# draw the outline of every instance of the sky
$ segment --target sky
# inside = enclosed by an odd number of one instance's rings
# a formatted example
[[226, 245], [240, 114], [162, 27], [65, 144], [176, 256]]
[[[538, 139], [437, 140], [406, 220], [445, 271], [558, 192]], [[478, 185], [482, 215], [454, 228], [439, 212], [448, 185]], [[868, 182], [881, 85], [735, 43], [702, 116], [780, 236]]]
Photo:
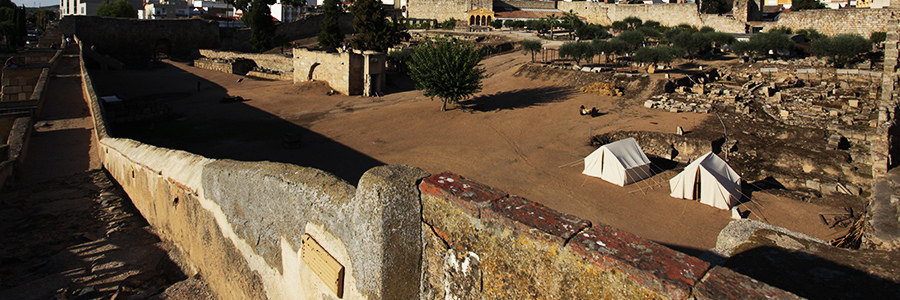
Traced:
[[52, 5], [59, 5], [60, 1], [58, 0], [11, 0], [18, 6], [20, 6], [24, 4], [26, 7], [40, 7]]

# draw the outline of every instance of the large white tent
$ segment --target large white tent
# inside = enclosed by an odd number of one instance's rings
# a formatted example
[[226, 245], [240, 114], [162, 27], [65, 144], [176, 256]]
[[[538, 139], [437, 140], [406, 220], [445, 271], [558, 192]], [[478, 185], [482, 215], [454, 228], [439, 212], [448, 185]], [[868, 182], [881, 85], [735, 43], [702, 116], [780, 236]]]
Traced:
[[622, 186], [639, 181], [651, 175], [650, 165], [650, 161], [637, 144], [634, 138], [626, 138], [600, 147], [585, 158], [584, 161], [585, 167], [583, 173], [587, 175], [597, 177], [617, 185]]
[[739, 203], [740, 198], [740, 176], [728, 166], [726, 162], [713, 153], [709, 152], [691, 163], [680, 173], [670, 180], [671, 197], [695, 200], [714, 207], [726, 210]]

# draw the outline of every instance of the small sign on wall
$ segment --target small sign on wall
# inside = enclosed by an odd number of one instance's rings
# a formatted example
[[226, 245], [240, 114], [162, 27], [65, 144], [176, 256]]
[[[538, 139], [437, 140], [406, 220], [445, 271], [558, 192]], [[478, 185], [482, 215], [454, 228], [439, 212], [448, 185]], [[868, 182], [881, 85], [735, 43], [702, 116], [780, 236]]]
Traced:
[[335, 293], [338, 298], [342, 298], [344, 278], [344, 267], [331, 255], [314, 239], [308, 234], [304, 234], [302, 241], [302, 245], [301, 258], [320, 279]]

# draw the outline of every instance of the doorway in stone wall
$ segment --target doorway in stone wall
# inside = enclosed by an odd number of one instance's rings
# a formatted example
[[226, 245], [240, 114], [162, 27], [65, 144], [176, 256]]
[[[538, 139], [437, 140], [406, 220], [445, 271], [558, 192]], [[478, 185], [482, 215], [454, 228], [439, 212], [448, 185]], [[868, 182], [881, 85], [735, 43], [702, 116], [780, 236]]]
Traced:
[[154, 58], [157, 60], [170, 57], [171, 51], [171, 42], [167, 39], [161, 39], [157, 40], [154, 48]]

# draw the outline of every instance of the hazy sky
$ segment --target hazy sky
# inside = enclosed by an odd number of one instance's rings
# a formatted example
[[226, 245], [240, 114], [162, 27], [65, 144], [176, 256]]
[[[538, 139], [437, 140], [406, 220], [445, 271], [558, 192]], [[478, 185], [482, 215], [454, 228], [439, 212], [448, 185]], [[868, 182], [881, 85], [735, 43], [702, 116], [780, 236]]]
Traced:
[[20, 6], [24, 4], [26, 7], [40, 7], [52, 5], [59, 5], [59, 0], [11, 0], [18, 6]]

